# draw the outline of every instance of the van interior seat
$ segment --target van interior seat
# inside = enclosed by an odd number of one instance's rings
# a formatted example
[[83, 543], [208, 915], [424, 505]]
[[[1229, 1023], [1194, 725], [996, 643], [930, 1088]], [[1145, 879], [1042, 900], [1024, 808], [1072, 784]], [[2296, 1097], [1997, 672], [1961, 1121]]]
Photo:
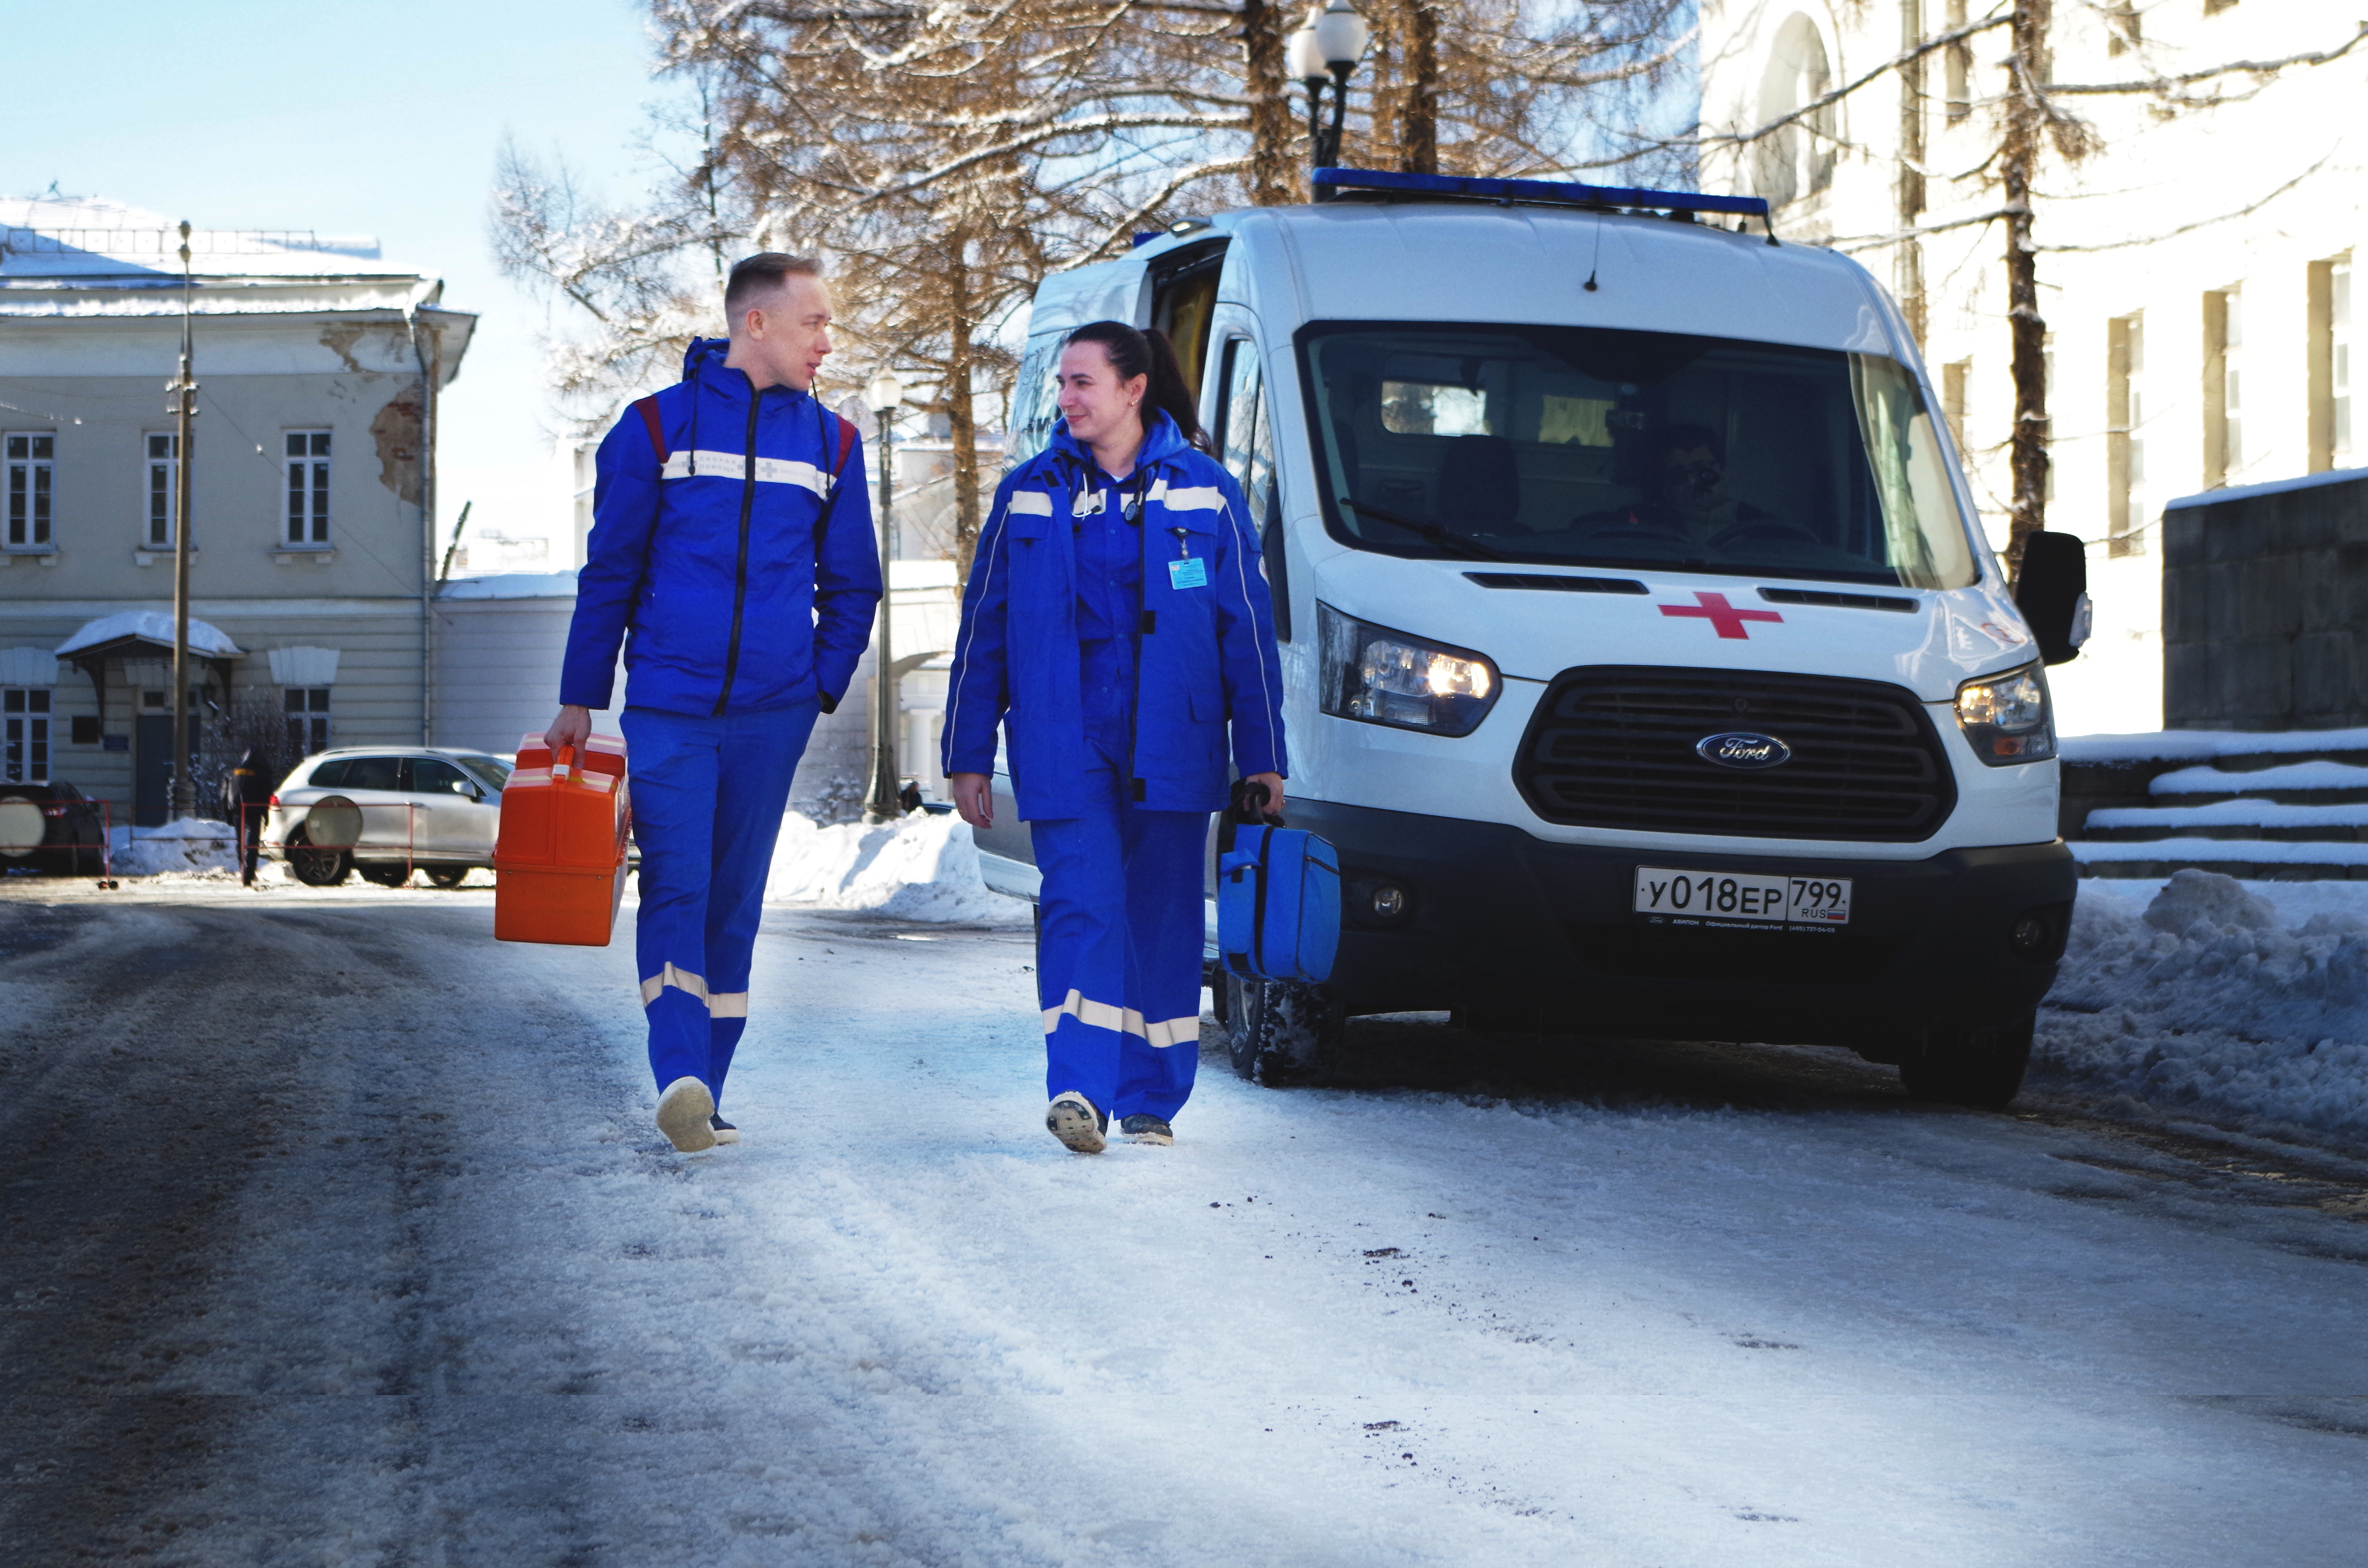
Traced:
[[1501, 534], [1528, 531], [1518, 521], [1520, 505], [1520, 479], [1513, 443], [1505, 437], [1473, 434], [1457, 437], [1449, 444], [1441, 460], [1437, 487], [1438, 505], [1434, 513], [1440, 526], [1465, 534]]

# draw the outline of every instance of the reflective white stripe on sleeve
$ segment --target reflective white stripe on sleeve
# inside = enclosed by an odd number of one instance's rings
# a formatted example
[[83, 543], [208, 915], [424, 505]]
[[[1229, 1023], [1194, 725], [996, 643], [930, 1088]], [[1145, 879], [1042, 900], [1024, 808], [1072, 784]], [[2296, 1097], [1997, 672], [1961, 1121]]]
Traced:
[[1010, 496], [1008, 510], [1011, 515], [1027, 515], [1049, 517], [1053, 515], [1052, 497], [1044, 492], [1018, 488]]
[[723, 1018], [746, 1018], [749, 993], [712, 993], [708, 999], [712, 1017]]
[[701, 975], [681, 970], [668, 961], [658, 974], [641, 981], [641, 995], [645, 1006], [655, 1003], [666, 986], [671, 985], [697, 997], [704, 1004], [710, 1001], [705, 981]]
[[1220, 510], [1224, 505], [1222, 491], [1216, 486], [1195, 486], [1166, 489], [1163, 502], [1167, 511]]
[[[747, 462], [744, 454], [701, 450], [672, 452], [661, 472], [661, 479], [680, 479], [696, 476], [734, 478], [744, 475]], [[827, 495], [832, 481], [824, 471], [805, 462], [758, 457], [755, 465], [757, 482], [793, 484], [809, 490], [818, 495]]]

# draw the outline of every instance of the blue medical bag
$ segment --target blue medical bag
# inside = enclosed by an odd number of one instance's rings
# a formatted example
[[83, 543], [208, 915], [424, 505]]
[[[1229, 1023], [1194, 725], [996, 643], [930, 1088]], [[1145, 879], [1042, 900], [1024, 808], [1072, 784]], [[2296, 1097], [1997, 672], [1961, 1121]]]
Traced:
[[1319, 983], [1328, 978], [1337, 951], [1340, 920], [1340, 884], [1337, 855], [1331, 844], [1311, 833], [1282, 827], [1279, 821], [1242, 807], [1238, 792], [1236, 809], [1228, 812], [1222, 833], [1218, 874], [1219, 945], [1226, 968], [1240, 975]]

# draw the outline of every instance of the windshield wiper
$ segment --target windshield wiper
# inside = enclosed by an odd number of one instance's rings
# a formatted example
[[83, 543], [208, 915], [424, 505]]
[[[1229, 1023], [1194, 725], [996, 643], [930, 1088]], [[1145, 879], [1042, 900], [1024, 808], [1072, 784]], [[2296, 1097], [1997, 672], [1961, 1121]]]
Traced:
[[1479, 559], [1508, 562], [1516, 558], [1433, 525], [1417, 521], [1348, 496], [1338, 496], [1338, 504], [1414, 532], [1435, 545], [1451, 550], [1460, 550]]

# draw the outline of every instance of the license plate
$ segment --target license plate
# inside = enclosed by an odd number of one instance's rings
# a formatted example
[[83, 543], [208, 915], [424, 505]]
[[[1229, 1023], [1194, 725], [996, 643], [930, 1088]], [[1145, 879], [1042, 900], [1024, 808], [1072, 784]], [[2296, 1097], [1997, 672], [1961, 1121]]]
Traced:
[[1742, 923], [1769, 926], [1797, 926], [1832, 927], [1849, 924], [1852, 881], [1849, 879], [1789, 877], [1752, 873], [1690, 870], [1639, 866], [1635, 872], [1633, 909], [1640, 915], [1683, 925]]

